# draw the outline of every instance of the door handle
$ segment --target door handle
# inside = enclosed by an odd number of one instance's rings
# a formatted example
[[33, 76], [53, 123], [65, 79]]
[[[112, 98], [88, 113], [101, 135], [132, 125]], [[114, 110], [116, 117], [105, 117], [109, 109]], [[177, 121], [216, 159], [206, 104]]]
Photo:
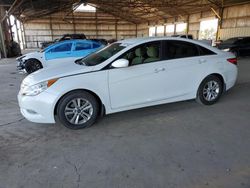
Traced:
[[164, 68], [157, 68], [156, 70], [155, 68], [155, 73], [159, 73], [159, 72], [167, 70]]
[[199, 59], [199, 64], [206, 63], [206, 60], [204, 59]]

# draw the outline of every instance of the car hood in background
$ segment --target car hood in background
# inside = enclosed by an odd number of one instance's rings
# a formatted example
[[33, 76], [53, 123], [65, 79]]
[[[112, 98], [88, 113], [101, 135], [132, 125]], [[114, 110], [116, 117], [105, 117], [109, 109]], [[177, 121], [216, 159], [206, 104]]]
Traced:
[[16, 60], [22, 59], [37, 58], [39, 57], [39, 60], [43, 55], [44, 54], [38, 51], [35, 52], [31, 52], [23, 55], [16, 58]]
[[27, 76], [23, 81], [24, 83], [28, 85], [32, 85], [45, 81], [52, 79], [64, 77], [83, 73], [90, 72], [93, 70], [93, 66], [86, 66], [73, 63], [69, 63], [69, 64], [62, 66], [55, 66], [48, 68], [44, 68], [37, 71]]

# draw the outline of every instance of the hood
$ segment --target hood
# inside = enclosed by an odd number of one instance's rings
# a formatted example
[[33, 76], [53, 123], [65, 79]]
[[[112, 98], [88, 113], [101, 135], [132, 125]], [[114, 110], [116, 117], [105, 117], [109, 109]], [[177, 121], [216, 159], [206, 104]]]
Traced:
[[72, 64], [68, 64], [63, 66], [55, 66], [48, 68], [44, 68], [37, 71], [27, 76], [22, 82], [28, 85], [32, 85], [45, 81], [52, 79], [59, 78], [76, 74], [88, 72], [90, 72], [95, 68], [92, 66], [86, 66], [73, 63]]
[[34, 58], [38, 58], [38, 59], [42, 58], [43, 55], [44, 54], [38, 51], [34, 52], [28, 53], [16, 58], [16, 60], [25, 59]]

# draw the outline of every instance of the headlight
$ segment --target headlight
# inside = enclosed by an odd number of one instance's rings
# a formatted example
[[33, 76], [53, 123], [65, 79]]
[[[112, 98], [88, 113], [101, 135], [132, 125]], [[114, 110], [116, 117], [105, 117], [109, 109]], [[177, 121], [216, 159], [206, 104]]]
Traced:
[[24, 55], [22, 56], [17, 58], [16, 60], [19, 61], [23, 61], [23, 58], [27, 57]]
[[228, 48], [227, 49], [223, 49], [223, 51], [228, 52], [231, 50]]
[[20, 93], [23, 95], [30, 96], [34, 96], [39, 94], [44, 91], [56, 82], [59, 79], [53, 79], [46, 81], [33, 85], [30, 86], [23, 83], [22, 82]]

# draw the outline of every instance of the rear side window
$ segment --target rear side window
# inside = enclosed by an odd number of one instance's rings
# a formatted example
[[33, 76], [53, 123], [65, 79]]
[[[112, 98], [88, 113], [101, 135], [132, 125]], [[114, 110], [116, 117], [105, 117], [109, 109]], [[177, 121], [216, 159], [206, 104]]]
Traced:
[[66, 43], [61, 45], [60, 45], [50, 50], [50, 52], [60, 52], [71, 51], [72, 43]]
[[211, 55], [217, 54], [212, 51], [208, 49], [201, 46], [198, 46], [200, 52], [200, 56]]
[[99, 48], [100, 46], [100, 44], [94, 43], [93, 44], [93, 48]]
[[239, 38], [234, 44], [240, 45], [244, 44], [244, 39], [243, 38]]
[[191, 43], [183, 41], [166, 41], [165, 45], [165, 49], [166, 59], [172, 59], [185, 58], [190, 57], [199, 56], [199, 52], [197, 46]]
[[243, 41], [244, 44], [250, 45], [250, 38], [244, 38]]
[[89, 43], [78, 43], [80, 42], [76, 43], [76, 45], [75, 50], [78, 51], [82, 50], [91, 49], [91, 44]]

